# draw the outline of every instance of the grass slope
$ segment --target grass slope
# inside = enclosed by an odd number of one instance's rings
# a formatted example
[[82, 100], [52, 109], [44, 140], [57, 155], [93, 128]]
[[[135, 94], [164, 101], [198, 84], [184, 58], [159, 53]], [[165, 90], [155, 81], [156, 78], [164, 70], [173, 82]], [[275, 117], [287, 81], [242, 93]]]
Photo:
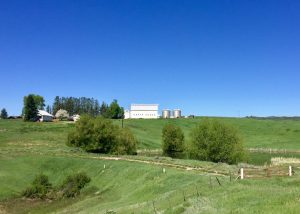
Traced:
[[[228, 177], [218, 177], [222, 186], [217, 183], [215, 176], [211, 176], [211, 183], [209, 174], [200, 174], [196, 172], [167, 168], [166, 174], [162, 173], [162, 167], [137, 163], [128, 163], [124, 161], [117, 161], [97, 160], [66, 157], [36, 156], [19, 156], [12, 159], [1, 156], [2, 166], [0, 172], [1, 176], [0, 197], [0, 207], [10, 213], [46, 213], [50, 212], [61, 213], [104, 213], [110, 209], [118, 213], [160, 213], [266, 213], [296, 213], [300, 207], [299, 200], [300, 196], [299, 177], [287, 178], [276, 178], [265, 180], [254, 180], [234, 181], [230, 182]], [[61, 201], [43, 202], [18, 199], [2, 200], [6, 198], [12, 198], [18, 195], [20, 191], [29, 185], [35, 174], [42, 172], [48, 175], [53, 184], [59, 184], [67, 174], [84, 170], [93, 180], [77, 199], [66, 199]], [[102, 169], [105, 163], [107, 169]]]
[[[230, 181], [229, 176], [218, 176], [222, 185], [218, 184], [215, 175], [198, 171], [187, 171], [166, 166], [167, 174], [162, 173], [162, 166], [135, 162], [95, 159], [102, 156], [83, 153], [65, 145], [67, 133], [73, 128], [74, 124], [65, 122], [55, 123], [26, 123], [16, 120], [0, 120], [0, 213], [106, 213], [109, 209], [121, 213], [260, 213], [297, 213], [300, 207], [300, 179], [298, 170], [293, 178], [275, 178], [258, 180]], [[225, 122], [238, 126], [248, 147], [264, 147], [282, 148], [280, 142], [292, 149], [298, 149], [297, 137], [299, 125], [299, 121], [268, 121], [263, 120], [220, 118]], [[29, 186], [35, 175], [42, 172], [48, 175], [51, 182], [57, 185], [70, 173], [84, 171], [92, 178], [92, 182], [83, 191], [79, 198], [56, 201], [40, 201], [24, 200], [19, 198], [20, 191]], [[202, 118], [187, 120], [131, 120], [125, 121], [125, 125], [131, 128], [142, 142], [139, 148], [160, 148], [160, 132], [163, 125], [168, 122], [177, 123], [184, 129], [185, 133]], [[202, 167], [208, 169], [237, 172], [237, 167], [228, 165], [186, 160], [175, 160], [167, 159], [162, 161], [185, 165]], [[157, 161], [157, 158], [134, 157], [138, 159]], [[261, 145], [254, 139], [265, 139], [266, 143]], [[274, 143], [269, 145], [269, 140]], [[120, 120], [115, 122], [120, 124]]]
[[[265, 120], [245, 118], [214, 118], [226, 123], [232, 125], [238, 129], [242, 137], [243, 137], [245, 146], [249, 148], [265, 148], [288, 149], [300, 149], [300, 120], [288, 120], [290, 119], [282, 120]], [[162, 119], [154, 120], [124, 120], [124, 125], [132, 129], [136, 136], [140, 139], [141, 143], [140, 148], [147, 149], [156, 148], [160, 148], [161, 142], [161, 131], [163, 126], [168, 123], [176, 124], [182, 128], [187, 139], [189, 138], [189, 133], [192, 128], [204, 118], [195, 118], [193, 119], [172, 119], [166, 120]], [[115, 123], [121, 124], [121, 120]]]

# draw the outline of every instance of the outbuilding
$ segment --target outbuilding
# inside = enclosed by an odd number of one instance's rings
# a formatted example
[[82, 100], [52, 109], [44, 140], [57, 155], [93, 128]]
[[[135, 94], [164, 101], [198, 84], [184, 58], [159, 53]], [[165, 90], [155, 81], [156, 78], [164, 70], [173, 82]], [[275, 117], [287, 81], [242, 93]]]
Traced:
[[38, 115], [40, 123], [41, 122], [49, 122], [53, 121], [53, 118], [54, 116], [47, 112], [43, 110], [38, 110]]

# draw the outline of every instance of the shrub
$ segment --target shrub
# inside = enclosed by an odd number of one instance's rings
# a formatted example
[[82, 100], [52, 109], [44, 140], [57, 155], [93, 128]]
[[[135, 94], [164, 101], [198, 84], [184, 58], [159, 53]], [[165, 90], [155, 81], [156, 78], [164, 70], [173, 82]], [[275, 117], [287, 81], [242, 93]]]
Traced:
[[42, 174], [38, 175], [37, 175], [32, 183], [32, 186], [31, 186], [22, 192], [22, 196], [29, 198], [38, 198], [42, 199], [46, 198], [47, 194], [51, 191], [52, 187], [52, 185], [49, 181], [48, 177], [46, 175]]
[[80, 190], [86, 186], [91, 180], [90, 177], [87, 176], [86, 173], [81, 172], [76, 174], [70, 175], [66, 178], [60, 188], [62, 192], [63, 197], [68, 197], [66, 198], [74, 197], [80, 194]]
[[69, 133], [68, 138], [67, 145], [70, 146], [78, 147], [83, 148], [85, 149], [89, 143], [90, 144], [93, 140], [93, 124], [90, 116], [84, 115], [83, 115], [79, 121], [75, 123], [75, 130]]
[[132, 154], [136, 153], [136, 147], [137, 141], [129, 129], [122, 129], [117, 126], [113, 124], [111, 120], [100, 117], [95, 118], [85, 115], [75, 124], [75, 130], [68, 135], [68, 139], [67, 144], [69, 146], [80, 147], [86, 151], [91, 152], [117, 154]]
[[245, 154], [242, 141], [237, 132], [234, 128], [228, 125], [222, 123], [215, 120], [210, 120], [206, 119], [194, 128], [191, 133], [191, 142], [189, 150], [190, 157], [193, 158], [206, 161], [221, 162], [225, 162], [231, 164], [237, 163], [245, 158]]
[[138, 143], [137, 139], [134, 136], [131, 131], [127, 128], [122, 128], [124, 129], [120, 129], [120, 132], [118, 136], [118, 145], [117, 143], [115, 150], [114, 148], [114, 153], [120, 155], [128, 154], [131, 155], [135, 155], [137, 154], [136, 150], [136, 146]]
[[181, 129], [180, 127], [170, 124], [166, 125], [165, 125], [162, 131], [162, 144], [163, 154], [172, 157], [182, 157], [182, 155], [184, 151], [184, 134]]

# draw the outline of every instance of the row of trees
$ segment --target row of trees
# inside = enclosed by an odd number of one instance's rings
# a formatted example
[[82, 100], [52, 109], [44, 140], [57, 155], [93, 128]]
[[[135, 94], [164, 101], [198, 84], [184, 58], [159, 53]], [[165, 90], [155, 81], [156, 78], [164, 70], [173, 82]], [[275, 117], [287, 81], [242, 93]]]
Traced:
[[123, 155], [128, 154], [132, 155], [136, 154], [136, 147], [138, 142], [130, 130], [126, 128], [121, 128], [118, 126], [113, 124], [112, 120], [106, 119], [100, 116], [95, 118], [88, 115], [83, 115], [80, 119], [75, 125], [75, 130], [68, 134], [67, 146], [78, 147], [88, 152]]
[[59, 109], [63, 109], [67, 111], [70, 115], [79, 114], [87, 114], [92, 116], [96, 116], [100, 115], [106, 118], [110, 118], [115, 119], [123, 118], [124, 112], [124, 108], [120, 107], [117, 100], [113, 100], [111, 104], [109, 105], [104, 102], [103, 101], [101, 105], [99, 105], [99, 101], [96, 99], [83, 97], [79, 98], [71, 97], [62, 97], [56, 96], [54, 100], [53, 107], [47, 106], [47, 111], [53, 114], [57, 114], [56, 113]]
[[232, 127], [228, 125], [215, 120], [207, 120], [209, 119], [203, 121], [191, 130], [190, 136], [190, 140], [186, 145], [184, 138], [184, 134], [180, 127], [172, 124], [169, 124], [164, 127], [162, 131], [162, 144], [163, 154], [167, 156], [180, 158], [186, 156], [192, 159], [196, 159], [205, 161], [220, 162], [225, 162], [230, 164], [234, 164], [239, 162], [245, 159], [245, 153], [242, 141], [238, 134], [237, 130]]
[[[242, 141], [237, 131], [233, 127], [215, 120], [210, 120], [206, 119], [201, 122], [192, 129], [190, 133], [190, 139], [186, 144], [184, 133], [178, 125], [168, 124], [162, 129], [162, 144], [163, 154], [175, 158], [182, 158], [186, 157], [192, 159], [196, 159], [204, 161], [221, 162], [232, 164], [245, 160], [245, 153]], [[92, 117], [85, 114], [75, 125], [75, 129], [68, 136], [67, 146], [78, 147], [88, 152], [123, 155], [127, 154], [131, 155], [136, 153], [136, 147], [138, 142], [130, 130], [126, 128], [121, 128], [113, 124], [111, 120], [108, 120], [102, 117]]]
[[[46, 107], [46, 111], [55, 115], [61, 108], [67, 111], [69, 115], [80, 114], [87, 114], [94, 117], [100, 115], [105, 118], [118, 119], [123, 118], [124, 114], [124, 109], [119, 105], [117, 100], [113, 100], [110, 105], [109, 105], [104, 102], [103, 101], [100, 107], [98, 100], [92, 98], [80, 97], [82, 98], [68, 97], [62, 97], [56, 96], [52, 107], [48, 106]], [[44, 110], [45, 106], [45, 101], [43, 97], [39, 95], [33, 94], [29, 94], [28, 96], [24, 96], [23, 103], [24, 101], [24, 106], [22, 112], [25, 121], [36, 121], [38, 112], [38, 110]], [[7, 113], [5, 109], [1, 111], [1, 116], [3, 113], [3, 118], [7, 117]]]
[[91, 98], [82, 97], [78, 98], [72, 97], [62, 97], [56, 96], [54, 100], [54, 102], [52, 106], [52, 109], [48, 109], [49, 108], [47, 105], [47, 109], [48, 111], [55, 115], [56, 113], [59, 109], [63, 109], [67, 111], [70, 115], [79, 114], [88, 114], [93, 116], [97, 116], [100, 109], [100, 108], [98, 100]]

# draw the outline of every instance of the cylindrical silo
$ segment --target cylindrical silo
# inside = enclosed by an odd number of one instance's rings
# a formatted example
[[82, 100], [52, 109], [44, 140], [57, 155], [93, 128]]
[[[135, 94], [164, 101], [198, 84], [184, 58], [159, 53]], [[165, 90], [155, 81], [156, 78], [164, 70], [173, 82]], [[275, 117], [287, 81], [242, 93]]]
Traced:
[[164, 109], [162, 112], [162, 118], [170, 118], [171, 116], [171, 111], [168, 109]]
[[179, 109], [175, 109], [174, 108], [173, 113], [174, 118], [181, 118], [181, 110]]

